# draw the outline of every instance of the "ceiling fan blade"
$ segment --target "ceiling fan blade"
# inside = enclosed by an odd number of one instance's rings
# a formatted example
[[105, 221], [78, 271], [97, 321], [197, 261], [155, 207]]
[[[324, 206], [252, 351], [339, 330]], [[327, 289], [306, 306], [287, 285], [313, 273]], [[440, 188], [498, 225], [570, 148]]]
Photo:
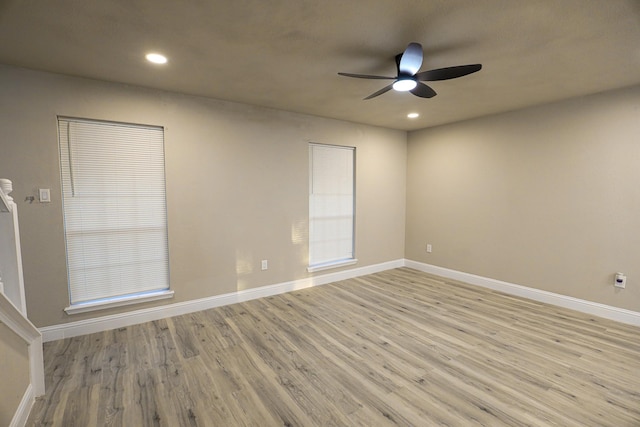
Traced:
[[413, 95], [424, 98], [430, 98], [435, 97], [437, 93], [430, 87], [423, 83], [419, 82], [418, 82], [416, 87], [410, 91]]
[[410, 43], [402, 55], [399, 62], [398, 67], [399, 73], [406, 74], [413, 76], [417, 73], [422, 65], [423, 57], [423, 53], [422, 46], [418, 43]]
[[348, 73], [345, 73], [339, 72], [338, 74], [342, 76], [352, 77], [356, 78], [373, 79], [395, 79], [395, 77], [378, 76], [370, 75]]
[[481, 70], [482, 66], [481, 64], [472, 64], [470, 65], [466, 65], [449, 67], [431, 70], [416, 74], [416, 79], [420, 81], [435, 81], [451, 79], [461, 77]]
[[391, 85], [386, 86], [383, 88], [363, 99], [366, 100], [367, 100], [378, 96], [390, 90], [393, 86], [393, 84], [389, 84]]

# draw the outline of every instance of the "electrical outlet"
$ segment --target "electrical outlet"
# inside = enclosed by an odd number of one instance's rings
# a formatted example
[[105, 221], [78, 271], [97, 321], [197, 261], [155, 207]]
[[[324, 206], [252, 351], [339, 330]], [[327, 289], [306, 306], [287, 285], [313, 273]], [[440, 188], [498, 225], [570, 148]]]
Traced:
[[428, 253], [432, 253], [432, 246], [431, 244], [427, 244], [426, 247], [426, 252]]
[[268, 269], [268, 260], [262, 260], [261, 263], [261, 268], [263, 271]]
[[615, 287], [624, 289], [626, 287], [626, 283], [627, 277], [622, 273], [619, 272], [615, 274], [614, 285]]

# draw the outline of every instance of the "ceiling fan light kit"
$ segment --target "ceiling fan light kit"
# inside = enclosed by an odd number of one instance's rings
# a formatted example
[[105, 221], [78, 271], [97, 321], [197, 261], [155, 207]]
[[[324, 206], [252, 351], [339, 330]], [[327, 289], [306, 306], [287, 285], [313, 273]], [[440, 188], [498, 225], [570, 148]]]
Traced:
[[417, 86], [417, 82], [411, 78], [403, 78], [398, 80], [392, 84], [392, 88], [397, 91], [409, 91], [413, 89]]
[[414, 95], [423, 98], [430, 98], [436, 95], [436, 92], [422, 81], [436, 81], [452, 79], [464, 76], [481, 70], [482, 64], [474, 64], [448, 67], [421, 72], [418, 72], [422, 66], [423, 56], [423, 51], [422, 46], [418, 43], [412, 42], [407, 47], [404, 52], [396, 56], [397, 73], [396, 77], [379, 76], [362, 74], [344, 73], [340, 72], [339, 75], [348, 77], [370, 79], [383, 79], [394, 80], [394, 82], [364, 98], [365, 100], [374, 98], [392, 89], [399, 91], [409, 91]]

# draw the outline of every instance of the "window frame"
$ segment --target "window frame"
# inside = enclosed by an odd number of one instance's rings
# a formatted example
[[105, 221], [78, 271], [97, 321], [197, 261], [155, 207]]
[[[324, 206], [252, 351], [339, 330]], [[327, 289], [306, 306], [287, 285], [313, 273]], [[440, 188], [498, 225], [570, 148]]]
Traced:
[[[161, 126], [155, 126], [63, 116], [57, 116], [61, 187], [61, 199], [64, 230], [69, 306], [63, 310], [68, 314], [74, 314], [170, 298], [175, 296], [170, 284], [168, 228], [166, 185], [165, 129]], [[154, 181], [162, 197], [156, 197], [157, 206], [152, 212], [160, 217], [159, 226], [151, 226], [159, 231], [159, 237], [163, 243], [158, 252], [161, 257], [158, 261], [164, 270], [154, 270], [163, 278], [157, 288], [147, 285], [145, 289], [129, 292], [130, 286], [116, 286], [111, 295], [88, 299], [84, 299], [88, 294], [73, 296], [70, 256], [69, 235], [77, 231], [68, 230], [69, 217], [73, 215], [73, 209], [69, 199], [76, 197], [75, 188], [74, 166], [72, 162], [72, 139], [68, 129], [64, 131], [60, 128], [73, 123], [90, 126], [114, 126], [114, 133], [125, 132], [131, 128], [135, 128], [134, 132], [146, 130], [161, 131], [161, 135], [155, 135], [156, 145], [160, 139], [161, 146], [153, 149], [158, 159], [154, 172]], [[133, 229], [123, 225], [106, 232], [124, 235], [141, 232], [139, 226]], [[81, 233], [102, 232], [99, 228], [94, 229], [83, 226]], [[97, 198], [104, 203], [111, 199], [103, 193]], [[126, 149], [118, 152], [117, 157], [126, 158], [127, 153]], [[130, 143], [128, 139], [121, 138], [113, 144]], [[86, 287], [87, 281], [75, 282], [76, 290], [79, 282]], [[134, 244], [133, 248], [139, 251], [145, 249]], [[116, 294], [117, 291], [123, 289], [128, 293]], [[106, 175], [102, 177], [110, 180], [112, 176]], [[149, 242], [148, 238], [144, 241], [143, 246]], [[79, 259], [86, 261], [84, 254]], [[99, 144], [95, 140], [88, 144]], [[162, 182], [157, 181], [161, 173]], [[120, 201], [122, 197], [118, 196], [114, 199]], [[110, 218], [119, 218], [119, 215], [114, 215]], [[148, 262], [141, 259], [137, 263]], [[91, 163], [86, 163], [78, 167], [86, 166]], [[145, 213], [137, 210], [138, 215]], [[92, 259], [101, 259], [98, 255]], [[83, 272], [88, 268], [83, 266]], [[108, 132], [106, 127], [102, 131]], [[75, 144], [80, 144], [77, 139]], [[118, 250], [123, 249], [118, 245]], [[62, 139], [65, 134], [66, 140]], [[114, 140], [119, 137], [113, 136]], [[78, 149], [77, 145], [73, 150]]]
[[[309, 142], [309, 188], [308, 192], [309, 200], [309, 240], [308, 263], [307, 272], [314, 272], [342, 267], [356, 264], [358, 260], [356, 257], [356, 147], [332, 144], [328, 144], [313, 142]], [[325, 261], [321, 260], [313, 262], [312, 255], [312, 241], [314, 240], [312, 234], [312, 202], [314, 179], [314, 174], [313, 151], [314, 147], [319, 147], [327, 149], [333, 149], [346, 150], [351, 153], [351, 195], [351, 225], [350, 248], [350, 257], [340, 258]]]

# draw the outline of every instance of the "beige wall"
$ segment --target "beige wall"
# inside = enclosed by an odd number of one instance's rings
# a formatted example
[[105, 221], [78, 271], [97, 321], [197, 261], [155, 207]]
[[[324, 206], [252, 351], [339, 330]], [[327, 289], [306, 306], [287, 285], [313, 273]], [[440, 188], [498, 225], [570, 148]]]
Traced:
[[[640, 91], [637, 87], [410, 133], [403, 132], [220, 101], [0, 66], [0, 176], [14, 180], [14, 197], [19, 206], [27, 302], [31, 320], [40, 327], [159, 305], [180, 302], [306, 277], [307, 225], [308, 141], [357, 146], [357, 256], [361, 267], [402, 257], [640, 312], [640, 273], [636, 255], [640, 242], [640, 144]], [[60, 194], [56, 115], [73, 116], [165, 126], [171, 281], [176, 297], [172, 300], [72, 316], [64, 314], [68, 299]], [[24, 197], [37, 194], [37, 188], [52, 188], [52, 204], [26, 203]], [[625, 271], [630, 279], [626, 291], [614, 290], [611, 285], [615, 271]], [[261, 259], [269, 259], [269, 271], [259, 271]], [[425, 253], [425, 243], [433, 244], [433, 254]]]
[[[14, 197], [19, 206], [24, 271], [29, 317], [39, 327], [158, 305], [195, 299], [307, 277], [308, 141], [357, 146], [357, 182], [356, 253], [359, 267], [404, 258], [406, 154], [406, 133], [402, 132], [226, 102], [0, 66], [2, 93], [0, 100], [0, 176], [14, 180]], [[171, 285], [177, 295], [171, 300], [72, 316], [62, 313], [68, 302], [66, 268], [60, 193], [56, 119], [59, 115], [166, 126], [166, 159]], [[37, 188], [51, 188], [52, 204], [26, 203], [24, 197], [37, 194]], [[269, 259], [269, 271], [260, 271], [261, 259]]]
[[0, 426], [8, 426], [10, 423], [24, 395], [29, 384], [29, 369], [28, 346], [24, 340], [23, 340], [4, 324], [0, 322]]
[[[640, 86], [554, 104], [410, 133], [408, 139], [407, 213], [406, 258], [452, 269], [640, 312], [640, 133]], [[627, 290], [613, 289], [613, 275], [617, 270], [628, 274]], [[433, 253], [426, 254], [425, 243], [433, 244]]]

